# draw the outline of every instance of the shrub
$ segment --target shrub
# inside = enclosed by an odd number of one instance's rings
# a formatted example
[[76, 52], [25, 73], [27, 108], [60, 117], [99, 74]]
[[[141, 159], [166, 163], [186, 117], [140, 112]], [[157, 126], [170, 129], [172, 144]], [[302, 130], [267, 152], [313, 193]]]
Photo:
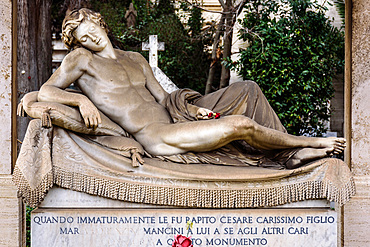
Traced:
[[256, 81], [259, 85], [289, 133], [300, 135], [305, 134], [313, 136], [320, 136], [326, 132], [325, 123], [330, 117], [329, 102], [333, 94], [332, 78], [335, 73], [343, 71], [344, 63], [344, 33], [332, 26], [324, 12], [326, 9], [318, 4], [309, 0], [288, 0], [276, 1], [254, 0], [245, 7], [247, 13], [241, 23], [244, 28], [240, 33], [240, 37], [249, 44], [247, 48], [241, 51], [241, 59], [235, 63], [229, 63], [230, 67], [237, 70], [243, 78]]

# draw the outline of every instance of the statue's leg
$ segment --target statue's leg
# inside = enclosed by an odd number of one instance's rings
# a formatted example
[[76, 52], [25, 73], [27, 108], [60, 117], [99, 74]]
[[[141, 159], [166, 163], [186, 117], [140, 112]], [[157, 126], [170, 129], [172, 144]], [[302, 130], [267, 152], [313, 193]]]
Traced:
[[219, 112], [222, 116], [231, 115], [243, 115], [253, 120], [260, 125], [266, 127], [284, 132], [286, 132], [277, 115], [272, 108], [258, 85], [252, 81], [244, 81], [242, 82], [236, 82], [227, 87], [201, 97], [195, 100], [195, 105], [209, 109], [215, 112]]
[[187, 152], [188, 151], [209, 151], [221, 147], [234, 140], [244, 140], [250, 145], [256, 148], [268, 150], [282, 149], [302, 147], [319, 148], [330, 148], [337, 151], [342, 150], [345, 146], [345, 139], [341, 138], [319, 138], [300, 136], [295, 136], [272, 129], [264, 127], [247, 117], [235, 115], [237, 116], [228, 116], [218, 119], [171, 124], [166, 124], [156, 123], [149, 126], [135, 136], [135, 137], [145, 148], [149, 152], [155, 155], [167, 155]]

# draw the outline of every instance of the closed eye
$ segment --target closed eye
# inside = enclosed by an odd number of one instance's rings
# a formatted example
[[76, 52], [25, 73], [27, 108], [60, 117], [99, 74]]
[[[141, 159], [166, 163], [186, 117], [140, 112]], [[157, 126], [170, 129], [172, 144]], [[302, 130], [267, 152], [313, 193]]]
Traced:
[[87, 40], [87, 36], [82, 36], [84, 37], [81, 37], [80, 41], [82, 42], [86, 42]]

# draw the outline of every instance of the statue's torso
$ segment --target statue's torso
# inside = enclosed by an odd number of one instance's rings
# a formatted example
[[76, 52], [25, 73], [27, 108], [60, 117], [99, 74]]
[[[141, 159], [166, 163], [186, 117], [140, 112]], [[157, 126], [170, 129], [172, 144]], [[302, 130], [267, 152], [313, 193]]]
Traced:
[[150, 92], [146, 87], [146, 79], [141, 66], [122, 52], [119, 52], [116, 60], [104, 58], [94, 55], [85, 73], [79, 79], [77, 83], [85, 95], [94, 103], [96, 107], [130, 133], [134, 134], [150, 124], [156, 122], [161, 122], [170, 123], [171, 119], [166, 109], [158, 103]]

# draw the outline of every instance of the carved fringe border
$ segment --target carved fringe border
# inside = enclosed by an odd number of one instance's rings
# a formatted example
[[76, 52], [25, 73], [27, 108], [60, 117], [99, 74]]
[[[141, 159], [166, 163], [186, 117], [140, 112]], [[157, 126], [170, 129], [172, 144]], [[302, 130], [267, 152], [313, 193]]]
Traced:
[[18, 197], [21, 197], [25, 203], [31, 207], [36, 207], [42, 202], [48, 191], [52, 188], [53, 184], [53, 171], [51, 170], [46, 174], [39, 185], [34, 189], [31, 188], [28, 182], [24, 176], [23, 175], [22, 171], [16, 166], [14, 169], [13, 176], [13, 180], [14, 184], [16, 184], [18, 188]]
[[205, 189], [182, 187], [174, 187], [114, 181], [101, 178], [92, 177], [77, 173], [66, 171], [54, 166], [54, 180], [52, 173], [47, 174], [38, 188], [32, 191], [19, 170], [15, 170], [13, 175], [18, 182], [20, 194], [28, 205], [35, 207], [43, 200], [48, 190], [55, 184], [61, 187], [94, 195], [130, 202], [184, 207], [207, 208], [239, 208], [270, 207], [303, 200], [312, 199], [321, 199], [325, 198], [329, 201], [333, 201], [341, 205], [345, 204], [355, 193], [355, 185], [352, 177], [347, 184], [343, 184], [340, 189], [329, 181], [309, 181], [275, 187], [248, 189], [240, 189], [236, 190], [228, 189]]

